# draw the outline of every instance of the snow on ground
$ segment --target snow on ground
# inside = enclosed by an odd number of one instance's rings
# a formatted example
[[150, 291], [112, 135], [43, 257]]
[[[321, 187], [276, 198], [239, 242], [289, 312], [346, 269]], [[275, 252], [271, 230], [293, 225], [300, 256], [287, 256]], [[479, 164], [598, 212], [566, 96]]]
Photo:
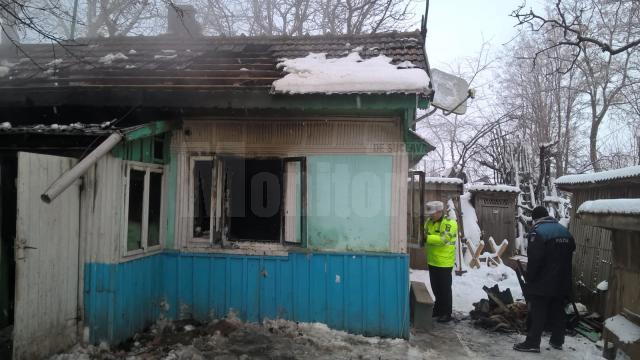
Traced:
[[[260, 324], [241, 322], [232, 315], [228, 318], [205, 324], [187, 320], [172, 322], [159, 320], [147, 333], [138, 334], [124, 344], [111, 348], [105, 345], [97, 346], [76, 346], [67, 353], [54, 356], [49, 360], [125, 359], [130, 360], [157, 359], [170, 360], [240, 359], [437, 359], [485, 360], [516, 359], [586, 360], [601, 359], [601, 351], [590, 341], [580, 336], [566, 338], [563, 352], [548, 347], [548, 334], [543, 337], [541, 348], [542, 354], [532, 354], [518, 353], [512, 350], [512, 345], [524, 340], [524, 335], [497, 333], [474, 327], [468, 317], [468, 311], [472, 309], [472, 303], [487, 297], [481, 287], [498, 284], [501, 290], [509, 288], [516, 299], [522, 297], [515, 273], [509, 268], [503, 265], [491, 268], [484, 265], [479, 269], [470, 270], [462, 276], [453, 276], [453, 306], [457, 320], [447, 324], [435, 324], [433, 331], [425, 332], [412, 330], [410, 340], [367, 337], [330, 329], [326, 325], [318, 323], [300, 323], [284, 320], [266, 320]], [[424, 282], [430, 291], [428, 271], [411, 269], [410, 280]]]
[[238, 359], [433, 359], [487, 360], [518, 359], [584, 360], [601, 359], [600, 352], [594, 344], [580, 336], [566, 338], [563, 352], [548, 347], [548, 336], [543, 337], [541, 348], [542, 354], [532, 354], [518, 353], [512, 350], [512, 345], [523, 340], [523, 335], [493, 333], [474, 327], [466, 320], [444, 324], [436, 324], [433, 330], [428, 332], [412, 331], [410, 340], [367, 337], [329, 329], [326, 325], [315, 323], [299, 323], [283, 320], [266, 320], [260, 324], [243, 323], [232, 317], [207, 324], [184, 321], [173, 322], [159, 321], [146, 333], [138, 334], [132, 339], [117, 347], [110, 348], [104, 344], [97, 346], [77, 346], [66, 353], [53, 356], [49, 360], [63, 360], [116, 359], [139, 360], [156, 359], [169, 360]]
[[225, 359], [396, 359], [433, 359], [436, 352], [428, 349], [419, 349], [410, 342], [405, 340], [374, 337], [367, 337], [329, 329], [326, 325], [317, 323], [297, 323], [285, 320], [265, 320], [262, 324], [244, 323], [232, 317], [231, 318], [212, 322], [208, 324], [178, 322], [174, 323], [162, 322], [156, 323], [149, 332], [138, 335], [120, 347], [111, 349], [106, 346], [77, 346], [67, 353], [54, 356], [49, 360], [120, 359], [134, 360], [151, 359], [178, 360]]
[[640, 340], [640, 327], [632, 322], [621, 315], [616, 315], [605, 320], [605, 327], [618, 337], [619, 340], [624, 343], [630, 344]]
[[[453, 310], [459, 312], [466, 314], [474, 308], [473, 303], [480, 301], [480, 299], [487, 298], [486, 293], [482, 290], [483, 286], [492, 287], [497, 284], [501, 291], [509, 288], [514, 299], [523, 299], [522, 292], [515, 272], [510, 268], [501, 264], [495, 267], [489, 267], [482, 263], [480, 269], [469, 269], [466, 273], [461, 276], [453, 275], [452, 293], [453, 297]], [[428, 271], [410, 269], [410, 281], [420, 281], [425, 283], [433, 298], [433, 294], [430, 287]]]
[[512, 348], [515, 343], [524, 341], [524, 335], [496, 333], [474, 327], [467, 319], [458, 322], [444, 325], [436, 324], [433, 330], [429, 332], [414, 332], [409, 342], [421, 349], [430, 349], [434, 355], [428, 359], [493, 360], [505, 360], [509, 359], [528, 360], [600, 360], [602, 351], [591, 342], [582, 336], [566, 337], [563, 351], [552, 349], [548, 344], [550, 335], [544, 335], [541, 344], [541, 354], [515, 352]]
[[583, 202], [578, 209], [579, 214], [585, 213], [598, 214], [612, 214], [633, 215], [640, 214], [640, 199], [602, 199]]
[[[473, 303], [488, 297], [482, 289], [483, 286], [491, 287], [497, 284], [501, 290], [510, 289], [514, 299], [522, 299], [522, 293], [515, 273], [512, 269], [502, 265], [492, 268], [482, 264], [482, 268], [470, 270], [461, 276], [453, 276], [453, 306], [456, 322], [444, 325], [436, 324], [433, 331], [427, 332], [412, 332], [412, 336], [409, 342], [422, 349], [428, 349], [435, 353], [433, 358], [460, 359], [517, 359], [521, 360], [538, 359], [567, 360], [588, 360], [601, 359], [602, 350], [596, 347], [594, 343], [579, 335], [572, 337], [566, 336], [563, 352], [549, 348], [549, 334], [544, 334], [541, 345], [541, 354], [518, 353], [512, 350], [512, 346], [516, 343], [524, 341], [524, 335], [489, 332], [483, 329], [474, 327], [469, 319], [469, 311], [473, 309]], [[410, 281], [421, 281], [425, 283], [431, 294], [428, 271], [410, 269]]]
[[366, 93], [387, 93], [392, 92], [415, 93], [428, 93], [429, 77], [423, 69], [415, 68], [406, 68], [406, 62], [399, 65], [391, 64], [392, 58], [382, 55], [367, 59], [362, 59], [357, 51], [352, 51], [345, 57], [327, 59], [326, 53], [311, 53], [304, 58], [286, 59], [281, 59], [277, 66], [289, 73], [284, 77], [273, 82], [273, 92], [280, 93], [300, 94], [305, 93], [321, 93], [332, 94], [361, 92]]

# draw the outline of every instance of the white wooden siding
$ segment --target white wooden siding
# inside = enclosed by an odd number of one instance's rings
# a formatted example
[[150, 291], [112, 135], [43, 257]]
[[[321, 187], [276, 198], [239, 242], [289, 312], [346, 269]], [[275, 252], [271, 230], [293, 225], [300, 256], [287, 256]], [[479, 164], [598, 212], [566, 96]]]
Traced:
[[95, 164], [83, 177], [83, 190], [81, 196], [81, 207], [82, 211], [81, 228], [82, 250], [84, 262], [111, 263], [116, 263], [120, 260], [124, 238], [125, 190], [126, 163], [122, 160], [111, 155], [106, 155]]

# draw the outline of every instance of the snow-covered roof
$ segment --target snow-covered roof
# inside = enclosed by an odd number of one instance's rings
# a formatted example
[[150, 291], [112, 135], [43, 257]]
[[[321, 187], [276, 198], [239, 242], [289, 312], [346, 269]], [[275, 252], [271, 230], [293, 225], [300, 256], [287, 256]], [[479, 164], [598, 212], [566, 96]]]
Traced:
[[573, 175], [566, 175], [559, 178], [555, 181], [555, 185], [566, 185], [589, 184], [593, 184], [613, 180], [635, 177], [640, 177], [640, 165], [617, 169], [589, 174]]
[[425, 177], [425, 183], [442, 184], [463, 184], [463, 180], [458, 178], [438, 177]]
[[616, 315], [605, 320], [605, 327], [615, 335], [617, 336], [620, 342], [629, 344], [640, 340], [640, 327], [621, 315]]
[[578, 214], [605, 214], [628, 215], [640, 215], [640, 198], [638, 199], [606, 199], [587, 201], [580, 205], [578, 209]]
[[289, 74], [284, 77], [274, 81], [272, 85], [272, 92], [276, 93], [297, 94], [322, 93], [327, 94], [372, 93], [429, 93], [429, 78], [425, 70], [413, 66], [409, 67], [406, 61], [397, 65], [392, 64], [393, 59], [384, 55], [363, 59], [357, 51], [352, 51], [347, 56], [338, 58], [327, 58], [327, 53], [311, 53], [305, 57], [289, 59], [281, 59], [277, 66]]
[[[134, 36], [82, 39], [56, 44], [21, 44], [21, 52], [0, 48], [0, 104], [11, 106], [29, 96], [38, 106], [85, 105], [103, 105], [106, 95], [115, 91], [126, 94], [113, 99], [109, 96], [109, 104], [115, 106], [169, 105], [174, 102], [180, 106], [185, 106], [184, 97], [189, 97], [189, 107], [215, 107], [211, 98], [227, 107], [229, 102], [222, 97], [239, 97], [253, 106], [264, 107], [262, 102], [253, 100], [259, 98], [274, 99], [269, 95], [274, 81], [290, 75], [275, 66], [285, 59], [304, 59], [310, 54], [326, 54], [325, 62], [349, 63], [349, 69], [335, 65], [348, 77], [337, 79], [344, 84], [353, 80], [352, 69], [366, 68], [367, 77], [345, 89], [334, 83], [334, 88], [313, 90], [319, 95], [350, 90], [364, 94], [393, 92], [413, 94], [427, 91], [429, 80], [426, 74], [427, 64], [422, 36], [419, 31], [349, 35], [265, 36], [195, 36], [187, 38], [169, 35], [155, 36]], [[313, 74], [296, 72], [304, 84], [308, 84]], [[335, 81], [339, 72], [324, 68]], [[288, 66], [293, 73], [295, 66]], [[291, 90], [301, 92], [305, 89]]]
[[482, 191], [499, 192], [520, 193], [521, 190], [517, 187], [508, 185], [488, 185], [476, 184], [472, 184], [467, 186], [467, 191], [472, 192]]

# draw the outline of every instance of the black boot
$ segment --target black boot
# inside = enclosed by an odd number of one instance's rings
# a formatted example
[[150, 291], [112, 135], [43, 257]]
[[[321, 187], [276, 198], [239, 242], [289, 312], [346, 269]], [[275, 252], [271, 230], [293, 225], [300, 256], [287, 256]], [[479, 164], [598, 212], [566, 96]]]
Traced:
[[550, 341], [549, 343], [552, 348], [557, 350], [561, 350], [563, 349], [562, 344], [556, 344]]
[[513, 349], [517, 351], [524, 352], [540, 353], [540, 347], [538, 346], [531, 345], [525, 342], [521, 342], [523, 343], [514, 344]]
[[439, 323], [447, 323], [451, 321], [452, 320], [452, 316], [450, 315], [443, 315], [437, 318], [439, 319], [435, 320]]

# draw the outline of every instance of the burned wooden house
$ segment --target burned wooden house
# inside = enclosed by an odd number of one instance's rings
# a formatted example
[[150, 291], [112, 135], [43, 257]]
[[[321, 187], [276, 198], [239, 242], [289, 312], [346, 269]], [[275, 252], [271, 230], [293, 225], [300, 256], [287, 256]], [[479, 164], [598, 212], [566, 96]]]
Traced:
[[577, 300], [588, 306], [591, 310], [602, 314], [606, 311], [607, 297], [606, 292], [598, 289], [598, 284], [609, 279], [612, 272], [613, 252], [612, 231], [605, 227], [596, 226], [593, 222], [586, 222], [576, 214], [581, 205], [588, 201], [608, 199], [633, 198], [640, 198], [640, 166], [630, 167], [591, 174], [575, 175], [568, 175], [558, 178], [555, 183], [559, 189], [571, 193], [571, 220], [568, 228], [576, 239], [576, 252], [574, 256], [573, 273], [575, 281], [575, 293]]
[[[409, 337], [406, 181], [409, 167], [431, 148], [411, 130], [417, 107], [427, 107], [430, 93], [422, 34], [415, 32], [349, 36], [261, 37], [121, 37], [70, 42], [56, 45], [27, 45], [0, 49], [0, 159], [2, 206], [0, 269], [0, 325], [14, 325], [13, 352], [16, 359], [45, 355], [80, 341], [118, 343], [159, 319], [193, 318], [204, 321], [233, 313], [247, 321], [276, 318], [325, 323], [334, 328], [370, 335]], [[335, 73], [346, 68], [345, 76], [361, 75], [360, 81], [336, 80]]]

